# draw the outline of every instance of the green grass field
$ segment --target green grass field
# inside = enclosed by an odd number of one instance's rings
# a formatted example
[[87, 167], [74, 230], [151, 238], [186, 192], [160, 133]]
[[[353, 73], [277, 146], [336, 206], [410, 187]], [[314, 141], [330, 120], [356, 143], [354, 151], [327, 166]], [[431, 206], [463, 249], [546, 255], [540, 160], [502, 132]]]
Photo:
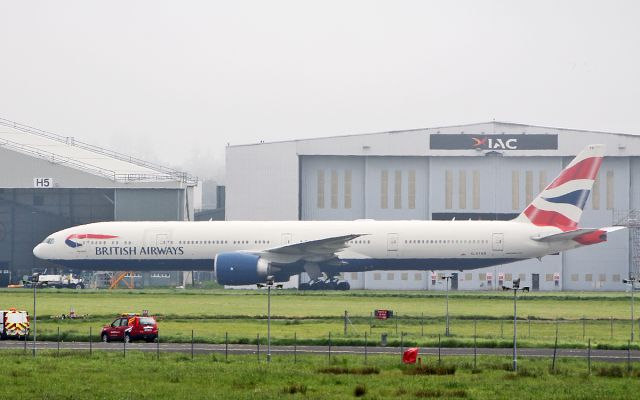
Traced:
[[520, 359], [518, 373], [510, 372], [510, 361], [505, 358], [487, 357], [480, 360], [476, 367], [467, 359], [448, 358], [439, 365], [435, 359], [425, 359], [421, 368], [401, 365], [397, 358], [383, 357], [370, 357], [366, 366], [362, 357], [337, 357], [330, 361], [325, 357], [298, 357], [296, 364], [291, 356], [275, 356], [271, 364], [258, 362], [254, 356], [232, 356], [226, 363], [221, 355], [198, 355], [192, 360], [189, 354], [162, 354], [157, 361], [154, 354], [129, 352], [124, 360], [122, 354], [114, 352], [94, 352], [91, 357], [85, 354], [40, 352], [36, 358], [17, 352], [3, 352], [4, 366], [0, 372], [0, 398], [92, 399], [96, 398], [191, 399], [229, 398], [234, 399], [281, 399], [285, 398], [340, 399], [359, 397], [372, 399], [389, 398], [407, 399], [426, 398], [510, 399], [514, 398], [559, 399], [629, 399], [637, 397], [640, 387], [639, 370], [628, 372], [625, 364], [609, 364], [593, 363], [590, 375], [585, 360], [559, 360], [555, 373], [551, 371], [551, 360]]
[[[60, 328], [61, 340], [88, 340], [90, 327], [96, 341], [101, 328], [122, 312], [139, 312], [144, 309], [159, 317], [162, 341], [191, 341], [191, 329], [197, 342], [222, 343], [227, 333], [231, 343], [253, 343], [258, 333], [262, 339], [266, 336], [266, 291], [185, 290], [159, 290], [125, 291], [87, 290], [79, 291], [46, 289], [38, 291], [38, 334], [41, 339], [56, 340]], [[389, 345], [399, 345], [401, 338], [408, 345], [434, 346], [445, 330], [445, 297], [443, 292], [384, 292], [358, 291], [325, 293], [317, 292], [272, 291], [272, 336], [275, 344], [292, 343], [295, 334], [299, 343], [318, 344], [327, 342], [330, 333], [335, 344], [363, 344], [365, 332], [371, 345], [377, 343], [383, 333], [389, 334]], [[590, 338], [594, 347], [625, 348], [630, 335], [629, 296], [625, 293], [529, 293], [520, 295], [518, 303], [518, 337], [520, 346], [553, 346], [557, 329], [561, 347], [585, 347]], [[449, 295], [450, 325], [451, 337], [441, 343], [445, 346], [469, 346], [476, 334], [480, 346], [510, 346], [513, 329], [513, 299], [511, 294], [500, 292], [454, 292]], [[33, 312], [33, 292], [29, 290], [0, 290], [0, 308], [15, 307]], [[398, 318], [385, 321], [371, 319], [372, 310], [381, 308], [394, 310]], [[89, 318], [78, 320], [60, 320], [53, 317], [69, 313], [70, 309]], [[345, 336], [343, 315], [346, 309], [350, 317]]]

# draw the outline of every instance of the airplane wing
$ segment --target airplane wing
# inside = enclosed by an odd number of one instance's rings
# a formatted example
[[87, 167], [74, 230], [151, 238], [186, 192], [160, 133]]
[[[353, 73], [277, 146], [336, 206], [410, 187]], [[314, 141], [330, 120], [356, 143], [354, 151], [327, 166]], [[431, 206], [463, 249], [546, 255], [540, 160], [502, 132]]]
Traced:
[[620, 226], [618, 227], [590, 228], [585, 228], [564, 232], [552, 234], [536, 236], [532, 237], [533, 240], [544, 242], [549, 242], [570, 240], [578, 238], [581, 236], [598, 231], [603, 231], [607, 233], [625, 228]]
[[336, 254], [348, 247], [346, 242], [367, 234], [350, 234], [347, 235], [331, 237], [308, 241], [288, 244], [263, 250], [255, 253], [276, 263], [288, 263], [298, 261], [321, 262], [331, 260], [336, 258]]

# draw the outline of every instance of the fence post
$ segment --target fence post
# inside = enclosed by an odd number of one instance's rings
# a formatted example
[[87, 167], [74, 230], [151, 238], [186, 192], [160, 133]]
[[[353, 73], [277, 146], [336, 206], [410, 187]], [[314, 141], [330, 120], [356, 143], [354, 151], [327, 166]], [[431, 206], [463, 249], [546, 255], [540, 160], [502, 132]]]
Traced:
[[194, 330], [192, 330], [191, 341], [191, 358], [193, 361], [194, 355]]
[[477, 321], [474, 317], [474, 369], [478, 368], [477, 367]]
[[348, 312], [346, 309], [344, 312], [344, 336], [347, 336], [347, 330], [348, 316]]
[[332, 345], [331, 336], [331, 332], [329, 332], [328, 339], [328, 360], [330, 363], [331, 359], [331, 351]]
[[90, 357], [92, 354], [92, 327], [89, 327], [89, 349]]
[[591, 340], [589, 337], [588, 344], [588, 373], [590, 376], [591, 372]]
[[225, 332], [225, 362], [228, 362], [228, 332]]
[[259, 363], [260, 361], [260, 336], [258, 332], [257, 337], [257, 359]]
[[397, 337], [398, 334], [398, 314], [396, 314], [398, 313], [394, 314], [395, 324], [395, 333]]
[[368, 339], [367, 332], [365, 332], [365, 339], [364, 352], [364, 356], [365, 364], [367, 364], [367, 355]]
[[59, 357], [60, 353], [60, 328], [58, 325], [57, 330], [57, 354]]
[[631, 370], [631, 357], [630, 344], [630, 340], [628, 341], [627, 356], [627, 369], [629, 373]]
[[298, 333], [294, 332], [294, 363], [298, 362], [297, 361], [297, 334]]
[[438, 334], [438, 363], [442, 362], [441, 361], [441, 334]]
[[557, 349], [558, 335], [558, 327], [556, 323], [556, 331], [554, 348], [553, 355], [552, 367], [552, 371], [555, 372], [556, 358]]

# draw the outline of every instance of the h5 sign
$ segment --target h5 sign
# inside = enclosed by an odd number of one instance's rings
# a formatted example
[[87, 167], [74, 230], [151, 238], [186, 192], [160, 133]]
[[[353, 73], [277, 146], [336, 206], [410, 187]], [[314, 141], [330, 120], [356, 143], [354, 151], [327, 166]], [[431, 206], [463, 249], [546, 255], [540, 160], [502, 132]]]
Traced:
[[34, 178], [33, 181], [33, 187], [36, 188], [52, 188], [53, 186], [53, 179], [51, 178]]

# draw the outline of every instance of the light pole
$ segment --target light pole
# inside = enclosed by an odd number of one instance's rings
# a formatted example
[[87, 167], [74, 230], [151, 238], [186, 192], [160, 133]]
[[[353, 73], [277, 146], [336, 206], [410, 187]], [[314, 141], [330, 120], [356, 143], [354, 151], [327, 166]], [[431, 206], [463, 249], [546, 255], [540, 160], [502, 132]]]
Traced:
[[[271, 312], [271, 305], [270, 294], [271, 290], [274, 285], [274, 280], [273, 276], [268, 276], [265, 284], [257, 284], [257, 287], [260, 288], [266, 287], [268, 294], [268, 305], [267, 309], [268, 313], [268, 318], [267, 347], [267, 362], [271, 362], [271, 336], [270, 332]], [[275, 287], [283, 287], [279, 285]]]
[[514, 310], [514, 322], [513, 345], [513, 371], [517, 372], [517, 290], [525, 291], [529, 291], [529, 287], [524, 287], [520, 288], [520, 280], [519, 278], [512, 281], [512, 287], [510, 288], [503, 286], [503, 289], [513, 290]]
[[630, 284], [631, 288], [631, 331], [630, 340], [634, 342], [634, 295], [635, 283], [638, 279], [634, 277], [630, 277], [629, 279], [625, 279], [624, 278], [623, 283], [628, 284]]
[[32, 274], [33, 297], [33, 317], [34, 325], [33, 348], [33, 355], [35, 358], [36, 352], [37, 330], [37, 325], [36, 302], [36, 290], [38, 279], [38, 273]]
[[446, 321], [445, 336], [447, 336], [448, 337], [450, 333], [449, 328], [449, 315], [448, 304], [448, 300], [449, 282], [452, 277], [452, 275], [446, 275], [441, 278], [441, 279], [445, 280], [446, 286]]

